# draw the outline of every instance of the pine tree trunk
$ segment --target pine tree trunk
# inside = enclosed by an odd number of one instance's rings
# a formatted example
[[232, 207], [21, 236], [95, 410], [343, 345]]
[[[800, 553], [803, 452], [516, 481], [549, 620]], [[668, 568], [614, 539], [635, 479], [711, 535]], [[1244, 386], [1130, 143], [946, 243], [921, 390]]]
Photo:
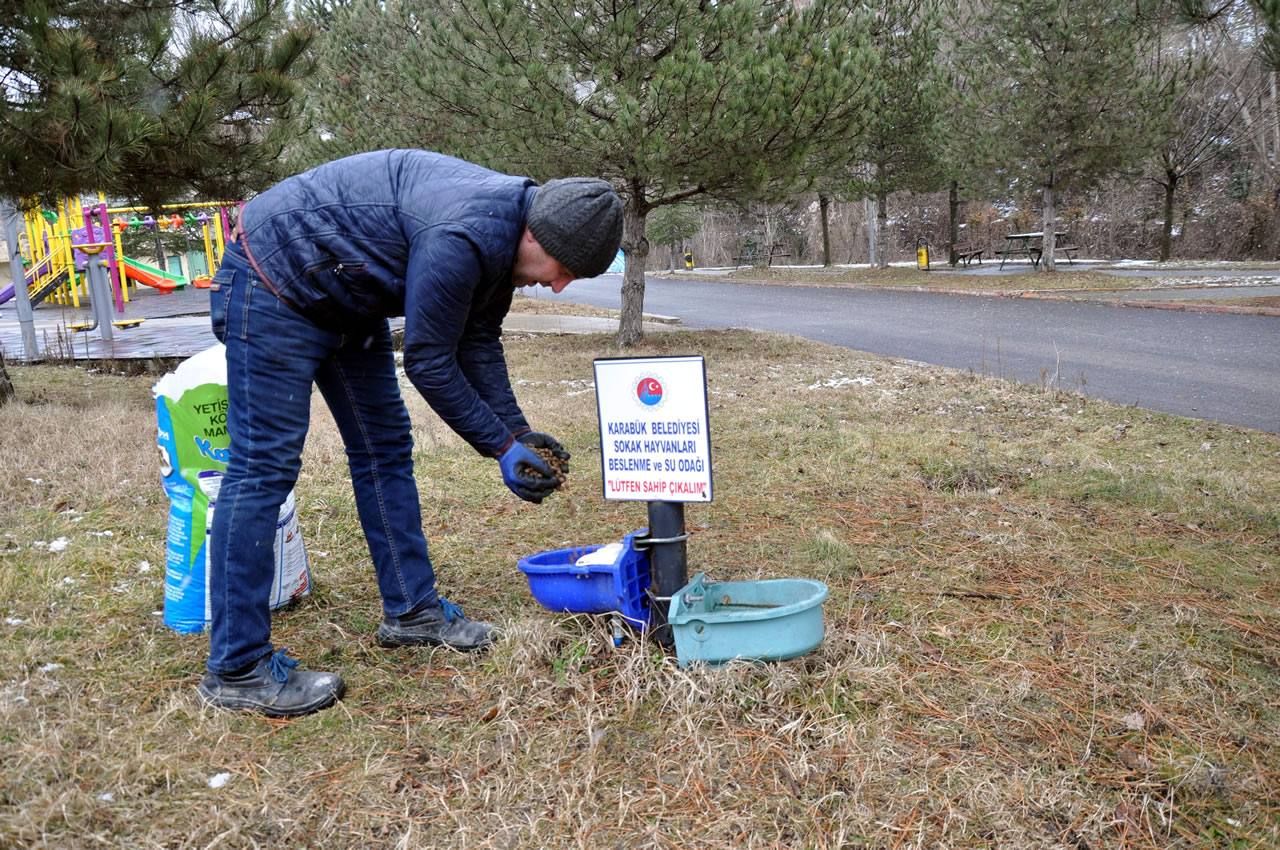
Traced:
[[0, 407], [12, 400], [16, 394], [11, 380], [7, 372], [3, 352], [0, 352]]
[[949, 207], [949, 264], [955, 266], [957, 262], [956, 252], [954, 247], [958, 240], [958, 210], [959, 206], [958, 189], [958, 181], [952, 180], [950, 184], [948, 201]]
[[866, 198], [864, 205], [867, 222], [866, 226], [868, 235], [869, 263], [873, 268], [877, 265], [877, 253], [876, 220], [874, 213], [874, 201], [870, 198]]
[[824, 195], [819, 195], [820, 215], [823, 245], [823, 267], [829, 267], [832, 265], [831, 254], [831, 247], [829, 229], [829, 211], [830, 199]]
[[1160, 257], [1160, 262], [1166, 262], [1170, 259], [1174, 210], [1175, 192], [1178, 179], [1176, 172], [1166, 169], [1167, 180], [1165, 184], [1164, 219], [1161, 236]]
[[1045, 271], [1055, 271], [1055, 244], [1056, 216], [1054, 206], [1054, 181], [1052, 173], [1042, 188], [1043, 211], [1042, 262]]
[[1270, 73], [1270, 100], [1272, 121], [1273, 141], [1272, 163], [1274, 169], [1280, 162], [1280, 91], [1278, 91], [1278, 80], [1280, 80], [1280, 69]]
[[[867, 225], [869, 256], [869, 264], [873, 267], [877, 267], [877, 240], [875, 212], [873, 199], [869, 196], [865, 200], [865, 211], [867, 219]], [[868, 185], [870, 185], [874, 177], [873, 167], [871, 163], [866, 163], [865, 168]]]
[[887, 200], [885, 194], [878, 195], [876, 208], [877, 232], [879, 236], [879, 250], [877, 267], [885, 270], [889, 264], [887, 213]]
[[643, 341], [643, 329], [642, 325], [646, 262], [650, 246], [644, 235], [647, 211], [644, 200], [643, 186], [634, 181], [630, 193], [625, 202], [622, 246], [625, 256], [624, 272], [621, 293], [622, 298], [620, 326], [617, 340], [619, 346], [624, 348], [636, 346]]

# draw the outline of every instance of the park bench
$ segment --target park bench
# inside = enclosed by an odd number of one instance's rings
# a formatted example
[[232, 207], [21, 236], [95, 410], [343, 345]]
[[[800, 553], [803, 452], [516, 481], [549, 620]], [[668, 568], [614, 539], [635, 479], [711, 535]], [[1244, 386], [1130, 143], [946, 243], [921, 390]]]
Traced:
[[[746, 242], [743, 246], [739, 255], [732, 258], [738, 265], [758, 265], [763, 253], [759, 250], [759, 246], [754, 242]], [[781, 243], [776, 243], [769, 248], [765, 264], [771, 266], [773, 259], [779, 257], [789, 257], [789, 253], [783, 252]]]
[[967, 266], [972, 259], [977, 259], [980, 265], [982, 262], [982, 255], [986, 249], [977, 248], [973, 243], [967, 242], [962, 243], [955, 243], [952, 248], [954, 257], [954, 264], [962, 264]]

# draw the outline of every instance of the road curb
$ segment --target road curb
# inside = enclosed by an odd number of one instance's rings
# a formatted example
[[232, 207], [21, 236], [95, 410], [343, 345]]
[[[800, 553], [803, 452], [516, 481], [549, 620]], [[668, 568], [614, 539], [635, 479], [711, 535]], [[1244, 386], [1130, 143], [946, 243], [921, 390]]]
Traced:
[[[1132, 307], [1193, 312], [1225, 313], [1244, 315], [1280, 316], [1280, 308], [1227, 305], [1196, 304], [1189, 301], [1150, 301], [1073, 297], [1072, 293], [1099, 292], [1152, 291], [1158, 287], [1137, 287], [1128, 289], [1100, 288], [1083, 288], [1071, 290], [1041, 290], [1009, 289], [1001, 290], [909, 285], [874, 285], [842, 282], [788, 281], [733, 278], [723, 282], [762, 285], [795, 285], [877, 291], [922, 292], [953, 295], [1006, 298], [1034, 298], [1050, 300], [1076, 301], [1120, 307]], [[716, 278], [683, 276], [663, 276], [663, 280], [708, 281]]]

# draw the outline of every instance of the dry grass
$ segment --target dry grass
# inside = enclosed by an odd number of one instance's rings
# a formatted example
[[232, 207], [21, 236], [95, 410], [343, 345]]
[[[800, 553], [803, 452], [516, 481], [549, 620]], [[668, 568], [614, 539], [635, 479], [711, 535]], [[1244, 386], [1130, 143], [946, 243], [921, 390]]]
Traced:
[[377, 648], [371, 637], [381, 614], [334, 425], [318, 398], [297, 495], [317, 589], [304, 603], [276, 614], [275, 637], [311, 666], [342, 671], [350, 690], [338, 708], [292, 722], [210, 711], [196, 701], [205, 639], [174, 634], [160, 624], [167, 503], [158, 482], [148, 377], [93, 376], [71, 369], [10, 367], [23, 403], [0, 407], [0, 845], [31, 847], [692, 847], [1061, 848], [1272, 847], [1280, 844], [1280, 437], [1173, 417], [765, 334], [671, 332], [638, 353], [707, 356], [717, 501], [689, 508], [691, 568], [722, 579], [810, 575], [828, 582], [827, 635], [819, 650], [789, 663], [682, 671], [650, 644], [632, 640], [616, 651], [602, 622], [540, 610], [514, 565], [521, 555], [563, 545], [611, 541], [645, 524], [643, 504], [601, 500], [591, 359], [618, 354], [608, 336], [513, 338], [507, 344], [517, 391], [533, 424], [557, 435], [575, 453], [569, 491], [533, 507], [508, 494], [492, 461], [474, 455], [410, 395], [425, 520], [443, 590], [473, 616], [504, 622], [509, 635], [486, 656]]
[[[569, 316], [582, 316], [600, 318], [618, 318], [622, 312], [618, 309], [613, 309], [584, 304], [551, 300], [540, 297], [539, 290], [534, 289], [532, 295], [525, 295], [519, 290], [512, 303], [511, 312], [516, 313]], [[666, 321], [671, 318], [645, 313], [644, 321]]]
[[587, 305], [552, 300], [539, 297], [535, 289], [535, 295], [517, 294], [512, 303], [511, 312], [530, 314], [583, 316], [605, 318], [617, 318], [621, 311]]
[[1202, 299], [1197, 299], [1196, 303], [1201, 303], [1225, 306], [1258, 307], [1274, 309], [1280, 309], [1280, 295], [1247, 296]]
[[716, 280], [751, 282], [790, 283], [800, 285], [829, 285], [845, 283], [860, 286], [926, 287], [932, 289], [954, 289], [1013, 292], [1026, 291], [1094, 289], [1127, 289], [1149, 287], [1159, 284], [1156, 277], [1119, 276], [1091, 270], [1073, 270], [1070, 265], [1062, 264], [1055, 271], [1031, 270], [1007, 274], [964, 274], [954, 272], [944, 265], [927, 271], [909, 267], [890, 267], [886, 269], [810, 268], [781, 267], [740, 269]]

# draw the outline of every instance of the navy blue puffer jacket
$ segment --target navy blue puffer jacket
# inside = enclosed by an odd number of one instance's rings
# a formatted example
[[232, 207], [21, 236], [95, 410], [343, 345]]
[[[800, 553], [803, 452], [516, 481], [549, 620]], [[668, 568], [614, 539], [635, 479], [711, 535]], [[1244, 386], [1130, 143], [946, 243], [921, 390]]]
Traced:
[[256, 269], [285, 302], [323, 328], [350, 334], [389, 317], [405, 316], [405, 369], [410, 379], [436, 413], [479, 452], [494, 456], [509, 446], [513, 433], [529, 428], [512, 393], [500, 339], [501, 325], [513, 298], [512, 266], [537, 184], [527, 178], [504, 175], [455, 158], [419, 150], [389, 150], [346, 157], [285, 180], [247, 203], [240, 216], [241, 241]]

